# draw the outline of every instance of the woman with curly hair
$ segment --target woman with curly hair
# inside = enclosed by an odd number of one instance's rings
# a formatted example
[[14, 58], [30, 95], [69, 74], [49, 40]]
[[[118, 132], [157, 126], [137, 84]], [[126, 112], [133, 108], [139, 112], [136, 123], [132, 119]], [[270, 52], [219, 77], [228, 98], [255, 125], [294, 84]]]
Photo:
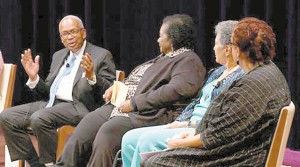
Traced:
[[168, 141], [168, 147], [170, 150], [155, 155], [146, 160], [144, 164], [148, 167], [159, 166], [259, 166], [264, 166], [271, 143], [273, 134], [275, 130], [280, 109], [290, 104], [290, 92], [284, 76], [274, 63], [271, 61], [275, 55], [275, 35], [271, 27], [265, 22], [255, 18], [249, 17], [241, 20], [234, 28], [231, 41], [233, 58], [246, 73], [244, 77], [231, 85], [228, 90], [220, 94], [210, 105], [195, 132], [185, 132], [180, 134], [177, 138], [173, 138]]
[[196, 96], [203, 82], [206, 71], [199, 57], [193, 50], [195, 42], [195, 31], [193, 22], [190, 16], [183, 14], [176, 14], [165, 18], [160, 29], [158, 41], [161, 53], [159, 56], [136, 67], [125, 80], [125, 84], [129, 88], [126, 101], [122, 102], [118, 108], [109, 103], [112, 93], [112, 86], [107, 90], [103, 96], [104, 100], [108, 103], [85, 116], [82, 121], [78, 124], [73, 134], [66, 145], [61, 156], [56, 165], [57, 166], [88, 166], [107, 167], [112, 166], [113, 157], [120, 148], [122, 136], [128, 131], [135, 128], [163, 124], [172, 121], [172, 112], [177, 109], [173, 104], [180, 101], [190, 99]]
[[214, 100], [219, 94], [230, 86], [232, 82], [241, 78], [244, 74], [243, 70], [240, 68], [232, 58], [230, 41], [233, 28], [237, 23], [238, 21], [227, 20], [229, 21], [222, 21], [215, 26], [215, 32], [216, 36], [214, 49], [216, 57], [216, 62], [222, 65], [213, 71], [206, 81], [200, 93], [200, 97], [192, 101], [172, 123], [165, 125], [146, 127], [131, 130], [124, 135], [122, 139], [122, 155], [123, 167], [136, 167], [140, 166], [140, 159], [141, 161], [140, 153], [148, 152], [152, 151], [163, 150], [167, 148], [167, 144], [166, 140], [181, 132], [190, 131], [194, 130], [201, 120], [212, 100]]

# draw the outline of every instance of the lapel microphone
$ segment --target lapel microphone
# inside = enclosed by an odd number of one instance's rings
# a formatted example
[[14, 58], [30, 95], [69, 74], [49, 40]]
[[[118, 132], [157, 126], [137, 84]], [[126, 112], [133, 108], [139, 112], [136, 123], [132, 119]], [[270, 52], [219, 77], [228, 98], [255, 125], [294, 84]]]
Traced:
[[67, 61], [68, 59], [68, 55], [67, 55], [64, 60], [66, 62], [68, 63], [65, 64], [66, 69], [67, 68], [70, 66], [68, 62]]
[[[65, 58], [65, 62], [68, 61], [69, 54], [67, 54]], [[67, 67], [65, 68], [69, 68], [70, 66], [69, 62], [67, 62], [65, 66]]]

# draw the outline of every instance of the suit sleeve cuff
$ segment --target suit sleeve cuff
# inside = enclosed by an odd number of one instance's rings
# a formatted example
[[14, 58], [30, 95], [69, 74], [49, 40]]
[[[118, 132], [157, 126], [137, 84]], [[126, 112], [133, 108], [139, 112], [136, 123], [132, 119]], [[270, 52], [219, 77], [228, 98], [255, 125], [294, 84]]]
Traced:
[[30, 89], [34, 89], [38, 83], [40, 78], [38, 74], [37, 77], [38, 78], [34, 81], [31, 81], [29, 78], [28, 81], [27, 80], [26, 84]]
[[130, 101], [130, 104], [132, 108], [132, 111], [137, 111], [137, 107], [134, 99], [133, 97]]

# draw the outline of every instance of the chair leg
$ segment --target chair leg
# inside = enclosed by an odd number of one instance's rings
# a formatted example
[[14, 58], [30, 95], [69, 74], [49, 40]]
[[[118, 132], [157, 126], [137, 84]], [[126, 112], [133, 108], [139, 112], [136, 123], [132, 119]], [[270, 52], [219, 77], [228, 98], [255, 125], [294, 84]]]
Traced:
[[25, 167], [26, 161], [24, 160], [19, 160], [19, 167]]
[[64, 146], [66, 143], [68, 139], [75, 129], [75, 127], [69, 125], [65, 125], [59, 128], [58, 129], [58, 142], [57, 147], [56, 158], [58, 161], [58, 159], [62, 153]]
[[121, 155], [121, 150], [119, 150], [116, 154], [114, 158], [114, 159], [112, 167], [116, 167], [118, 163], [118, 162], [122, 162]]

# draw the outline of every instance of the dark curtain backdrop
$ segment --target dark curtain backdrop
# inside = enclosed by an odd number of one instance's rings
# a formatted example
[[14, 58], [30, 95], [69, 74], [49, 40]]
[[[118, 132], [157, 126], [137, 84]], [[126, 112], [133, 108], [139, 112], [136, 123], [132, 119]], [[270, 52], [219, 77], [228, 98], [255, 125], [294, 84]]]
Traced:
[[[262, 0], [258, 1], [251, 0], [216, 0], [212, 1], [202, 0], [75, 0], [0, 0], [0, 48], [4, 55], [5, 62], [10, 63], [14, 63], [18, 65], [18, 75], [15, 87], [14, 101], [14, 105], [20, 104], [34, 100], [34, 94], [24, 86], [27, 78], [20, 63], [20, 55], [24, 49], [31, 48], [34, 54], [39, 54], [41, 57], [41, 65], [40, 76], [45, 77], [48, 71], [51, 60], [51, 55], [57, 50], [63, 48], [59, 38], [58, 25], [61, 18], [68, 14], [73, 14], [79, 16], [83, 21], [88, 33], [88, 41], [108, 49], [112, 52], [118, 69], [126, 71], [127, 74], [137, 65], [158, 55], [159, 51], [157, 40], [159, 30], [161, 22], [164, 16], [176, 13], [186, 13], [192, 16], [197, 25], [198, 37], [196, 50], [208, 70], [216, 65], [213, 51], [214, 39], [214, 25], [220, 21], [230, 19], [240, 19], [246, 16], [255, 16], [268, 22], [274, 29], [277, 35], [277, 56], [274, 61], [279, 67], [285, 75], [290, 87], [292, 95], [292, 99], [298, 109], [300, 100], [300, 69], [298, 66], [300, 62], [300, 45], [300, 3], [296, 0], [277, 1], [269, 0]], [[288, 145], [293, 148], [300, 149], [300, 114], [297, 109], [293, 124]]]

